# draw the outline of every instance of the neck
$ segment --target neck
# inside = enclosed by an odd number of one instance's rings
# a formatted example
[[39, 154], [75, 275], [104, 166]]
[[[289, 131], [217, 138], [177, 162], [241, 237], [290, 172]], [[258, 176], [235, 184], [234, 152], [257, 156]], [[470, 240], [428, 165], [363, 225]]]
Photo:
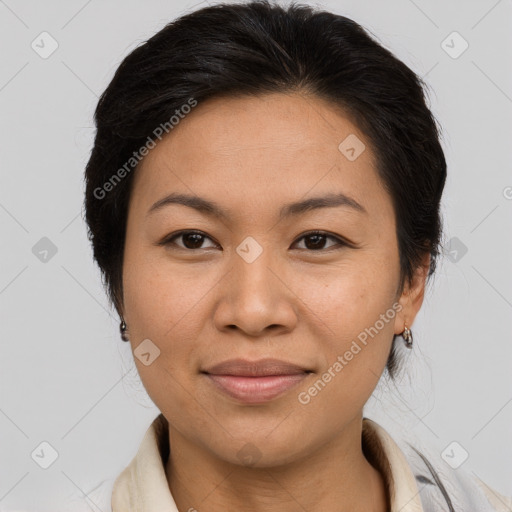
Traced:
[[170, 454], [166, 466], [166, 472], [170, 490], [180, 511], [207, 510], [211, 512], [219, 512], [227, 510], [242, 510], [250, 512], [294, 512], [306, 510], [310, 512], [352, 512], [362, 510], [366, 512], [386, 512], [389, 508], [389, 499], [384, 479], [379, 471], [365, 458], [362, 448], [362, 420], [358, 417], [336, 437], [319, 449], [312, 449], [311, 453], [301, 458], [295, 458], [285, 464], [263, 467], [247, 467], [227, 461], [206, 450], [200, 448], [171, 427], [169, 429]]

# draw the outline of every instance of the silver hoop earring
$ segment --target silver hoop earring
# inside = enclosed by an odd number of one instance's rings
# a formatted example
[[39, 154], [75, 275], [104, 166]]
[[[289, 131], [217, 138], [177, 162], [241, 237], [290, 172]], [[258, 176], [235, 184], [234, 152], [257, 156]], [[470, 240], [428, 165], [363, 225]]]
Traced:
[[402, 334], [401, 334], [404, 340], [405, 344], [408, 349], [412, 349], [413, 345], [413, 337], [412, 332], [406, 325]]

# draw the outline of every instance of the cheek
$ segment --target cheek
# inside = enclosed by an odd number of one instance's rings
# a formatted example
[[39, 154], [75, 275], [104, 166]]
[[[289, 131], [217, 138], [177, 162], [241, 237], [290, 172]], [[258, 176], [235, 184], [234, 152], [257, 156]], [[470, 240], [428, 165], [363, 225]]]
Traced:
[[[169, 408], [183, 410], [190, 409], [190, 394], [183, 389], [191, 389], [190, 378], [196, 371], [194, 350], [202, 327], [200, 319], [204, 313], [201, 309], [208, 284], [206, 279], [191, 279], [183, 269], [179, 273], [169, 265], [135, 253], [126, 256], [124, 289], [125, 295], [125, 307], [128, 320], [130, 342], [135, 353], [134, 360], [142, 382], [147, 392], [158, 408], [166, 413], [168, 417], [173, 417]], [[145, 339], [151, 340], [159, 350], [158, 355], [150, 365], [145, 365], [136, 357], [138, 345]]]
[[316, 341], [319, 351], [325, 355], [326, 370], [333, 366], [341, 355], [343, 370], [336, 372], [335, 369], [330, 370], [340, 376], [332, 380], [338, 383], [329, 386], [332, 392], [347, 400], [352, 399], [344, 392], [348, 390], [363, 398], [370, 395], [384, 369], [391, 347], [394, 331], [394, 321], [397, 306], [395, 293], [399, 275], [399, 266], [391, 264], [393, 255], [381, 253], [377, 254], [367, 253], [330, 273], [330, 278], [321, 280], [320, 286], [318, 279], [303, 280], [300, 296], [308, 298], [304, 301], [319, 319], [315, 321], [322, 331], [322, 335], [317, 334]]
[[209, 279], [208, 274], [203, 272], [201, 280], [197, 278], [198, 274], [197, 268], [192, 265], [188, 268], [183, 265], [177, 266], [173, 265], [161, 255], [153, 256], [140, 250], [125, 254], [124, 281], [125, 307], [127, 316], [140, 335], [161, 340], [171, 337], [179, 330], [180, 336], [186, 337], [199, 323], [190, 321], [190, 317], [196, 314], [201, 305], [201, 300], [215, 284], [215, 280]]
[[142, 340], [149, 339], [158, 347], [159, 353], [158, 357], [150, 366], [146, 366], [135, 357], [135, 362], [142, 381], [148, 392], [157, 405], [165, 408], [165, 398], [161, 404], [161, 397], [174, 397], [173, 402], [179, 406], [186, 406], [186, 400], [190, 398], [187, 393], [183, 394], [183, 386], [189, 387], [191, 377], [197, 373], [197, 348], [205, 323], [209, 321], [208, 298], [218, 281], [219, 277], [208, 272], [201, 272], [199, 279], [198, 269], [181, 265], [177, 267], [161, 256], [151, 259], [148, 254], [140, 253], [127, 254], [125, 261], [125, 307], [128, 319], [130, 341], [134, 351]]
[[344, 339], [355, 336], [363, 329], [375, 323], [386, 310], [392, 306], [399, 277], [399, 270], [398, 265], [393, 265], [393, 255], [381, 253], [377, 254], [367, 253], [363, 255], [357, 255], [323, 272], [306, 274], [295, 280], [296, 284], [294, 290], [304, 303], [330, 328], [330, 332], [342, 335]]
[[[369, 272], [364, 279], [361, 274], [334, 281], [323, 287], [322, 295], [318, 295], [315, 312], [318, 316], [329, 328], [327, 336], [316, 336], [317, 351], [323, 354], [325, 364], [309, 387], [299, 390], [303, 392], [300, 398], [301, 408], [304, 417], [318, 428], [327, 431], [338, 428], [348, 417], [359, 412], [373, 392], [385, 367], [393, 338], [395, 310], [393, 306], [395, 282]], [[326, 410], [332, 411], [332, 414], [325, 414]]]

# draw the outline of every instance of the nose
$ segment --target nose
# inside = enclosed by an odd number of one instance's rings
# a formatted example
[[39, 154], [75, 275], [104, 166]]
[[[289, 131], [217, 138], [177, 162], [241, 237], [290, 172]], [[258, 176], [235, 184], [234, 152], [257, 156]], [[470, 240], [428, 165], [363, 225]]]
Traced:
[[293, 330], [297, 323], [296, 296], [293, 292], [293, 282], [287, 282], [291, 276], [285, 274], [283, 265], [279, 265], [273, 258], [269, 249], [264, 248], [259, 256], [253, 261], [245, 259], [237, 253], [233, 253], [230, 270], [219, 285], [221, 296], [215, 312], [215, 322], [217, 329], [224, 331], [240, 329], [246, 336], [258, 337], [281, 334]]

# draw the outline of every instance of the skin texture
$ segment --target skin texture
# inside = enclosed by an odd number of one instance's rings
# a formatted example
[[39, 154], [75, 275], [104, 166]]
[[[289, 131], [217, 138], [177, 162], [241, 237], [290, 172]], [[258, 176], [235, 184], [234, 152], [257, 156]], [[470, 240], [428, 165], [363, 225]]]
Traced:
[[[150, 397], [169, 422], [171, 454], [166, 469], [169, 485], [179, 510], [304, 511], [316, 512], [385, 511], [385, 490], [381, 474], [365, 459], [361, 446], [362, 412], [384, 369], [394, 335], [403, 332], [405, 324], [410, 327], [423, 301], [428, 255], [412, 283], [399, 293], [399, 258], [393, 204], [377, 174], [369, 141], [347, 116], [322, 99], [300, 93], [212, 99], [200, 104], [143, 159], [135, 174], [129, 210], [123, 268], [124, 314], [133, 350], [146, 338], [156, 345], [161, 353], [148, 367], [135, 358], [140, 377]], [[298, 364], [313, 371], [298, 386], [263, 404], [244, 404], [218, 390], [200, 370], [234, 357], [255, 360], [269, 356]], [[401, 309], [307, 404], [299, 403], [298, 394], [309, 389], [349, 348], [358, 335], [399, 302]], [[278, 213], [283, 204], [340, 191], [361, 203], [367, 213], [345, 206], [321, 208], [279, 221]], [[190, 194], [216, 202], [229, 213], [228, 219], [218, 219], [183, 205], [169, 205], [147, 215], [150, 206], [171, 192]], [[337, 147], [349, 134], [355, 134], [367, 148], [352, 162]], [[257, 241], [263, 252], [250, 264], [235, 251], [248, 235]], [[205, 238], [178, 237], [164, 246], [159, 243], [173, 233], [188, 229], [203, 231]], [[317, 229], [351, 242], [352, 248], [328, 237], [317, 241], [303, 235]], [[250, 443], [255, 454], [250, 466], [237, 453]]]

